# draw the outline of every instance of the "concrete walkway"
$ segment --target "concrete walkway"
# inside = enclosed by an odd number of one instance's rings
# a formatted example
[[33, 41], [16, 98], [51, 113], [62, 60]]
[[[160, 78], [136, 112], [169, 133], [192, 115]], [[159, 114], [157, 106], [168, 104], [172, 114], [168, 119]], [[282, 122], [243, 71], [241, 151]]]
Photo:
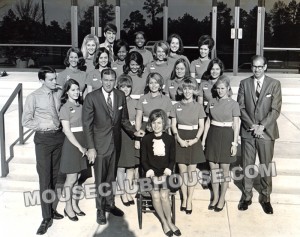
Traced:
[[[274, 210], [274, 215], [266, 215], [258, 202], [258, 194], [254, 191], [253, 203], [247, 211], [242, 212], [237, 209], [238, 202], [241, 194], [237, 186], [231, 182], [226, 198], [227, 202], [222, 212], [216, 213], [207, 209], [210, 197], [209, 191], [202, 190], [200, 186], [196, 188], [194, 198], [192, 216], [179, 211], [180, 203], [179, 194], [176, 195], [176, 224], [181, 230], [182, 236], [221, 237], [257, 237], [270, 236], [275, 237], [288, 236], [300, 236], [299, 218], [300, 214], [300, 189], [299, 180], [300, 162], [300, 98], [300, 79], [299, 75], [276, 75], [275, 78], [280, 79], [283, 88], [284, 102], [279, 120], [280, 137], [275, 144], [275, 157], [276, 167], [279, 172], [278, 176], [273, 178], [274, 192], [271, 197]], [[123, 206], [119, 197], [116, 197], [116, 205], [126, 213], [122, 219], [108, 214], [108, 224], [102, 227], [96, 223], [96, 212], [94, 199], [83, 199], [80, 203], [80, 207], [88, 215], [79, 218], [79, 222], [73, 222], [66, 218], [54, 221], [53, 225], [44, 236], [57, 237], [71, 236], [76, 237], [107, 237], [154, 237], [165, 236], [158, 220], [152, 213], [143, 214], [143, 229], [139, 230], [136, 205], [128, 207]], [[0, 187], [0, 230], [4, 233], [3, 236], [15, 236], [34, 237], [42, 219], [40, 206], [25, 207], [23, 193], [22, 191], [10, 191]], [[234, 93], [236, 93], [239, 81], [248, 75], [244, 74], [237, 77], [231, 77]], [[23, 77], [26, 83], [34, 83], [36, 76], [33, 72], [29, 77], [26, 73]], [[15, 128], [9, 127], [7, 131], [7, 136], [15, 132]], [[63, 214], [64, 203], [60, 203], [57, 210]], [[4, 79], [13, 83], [14, 79]], [[0, 90], [3, 85], [0, 78]], [[92, 179], [86, 183], [92, 183]]]

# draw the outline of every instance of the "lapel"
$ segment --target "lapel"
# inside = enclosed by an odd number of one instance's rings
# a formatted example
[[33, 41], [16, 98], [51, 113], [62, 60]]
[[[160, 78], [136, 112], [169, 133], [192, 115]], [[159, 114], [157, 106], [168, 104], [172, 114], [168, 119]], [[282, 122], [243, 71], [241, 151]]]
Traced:
[[104, 95], [102, 91], [102, 86], [99, 90], [100, 94], [100, 98], [99, 102], [102, 103], [102, 104], [104, 108], [104, 109], [109, 116], [109, 113], [106, 101]]
[[252, 76], [249, 81], [250, 85], [250, 89], [252, 97], [254, 104], [256, 104], [256, 97], [254, 83], [254, 76]]
[[116, 89], [113, 89], [114, 94], [113, 92], [114, 97], [113, 106], [113, 121], [114, 121], [116, 117], [116, 113], [118, 112], [118, 98], [117, 94]]

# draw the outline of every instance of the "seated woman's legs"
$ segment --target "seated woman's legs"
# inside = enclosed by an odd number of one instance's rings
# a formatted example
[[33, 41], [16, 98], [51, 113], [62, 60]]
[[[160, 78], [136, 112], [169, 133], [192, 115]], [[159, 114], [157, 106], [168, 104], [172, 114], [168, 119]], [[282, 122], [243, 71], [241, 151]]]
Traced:
[[125, 174], [126, 169], [122, 167], [119, 167], [117, 170], [117, 180], [120, 190], [124, 192], [123, 193], [121, 196], [121, 199], [124, 205], [128, 206], [130, 205], [127, 198], [125, 187], [125, 183], [126, 173]]
[[126, 175], [128, 182], [125, 182], [125, 187], [127, 198], [128, 201], [130, 202], [134, 202], [129, 190], [133, 189], [132, 188], [134, 175], [135, 175], [135, 168], [127, 168], [126, 173]]

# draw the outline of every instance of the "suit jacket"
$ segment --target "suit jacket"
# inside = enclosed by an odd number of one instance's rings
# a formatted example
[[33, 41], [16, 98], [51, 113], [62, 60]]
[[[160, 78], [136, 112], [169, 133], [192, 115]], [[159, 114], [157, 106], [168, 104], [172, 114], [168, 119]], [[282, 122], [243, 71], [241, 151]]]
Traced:
[[279, 133], [277, 123], [276, 121], [280, 114], [282, 102], [281, 85], [279, 81], [269, 77], [265, 76], [258, 101], [256, 103], [256, 97], [254, 85], [254, 76], [248, 78], [241, 81], [239, 87], [238, 96], [237, 100], [239, 104], [241, 112], [241, 125], [240, 134], [242, 138], [253, 138], [252, 132], [247, 130], [252, 127], [253, 124], [260, 124], [265, 127], [264, 134], [264, 139], [269, 140], [274, 140], [279, 138]]
[[114, 89], [113, 90], [114, 94], [113, 103], [113, 118], [110, 117], [106, 101], [102, 91], [102, 87], [86, 95], [83, 106], [82, 115], [83, 129], [87, 146], [88, 149], [95, 148], [98, 154], [105, 154], [108, 150], [112, 140], [113, 139], [118, 158], [121, 147], [121, 127], [123, 127], [129, 135], [134, 136], [135, 128], [131, 124], [128, 118], [128, 114], [127, 105], [124, 92]]

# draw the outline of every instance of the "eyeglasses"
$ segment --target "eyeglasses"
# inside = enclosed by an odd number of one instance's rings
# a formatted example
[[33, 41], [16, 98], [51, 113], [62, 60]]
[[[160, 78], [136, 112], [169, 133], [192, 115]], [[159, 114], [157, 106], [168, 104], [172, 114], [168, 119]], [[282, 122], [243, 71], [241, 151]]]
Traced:
[[258, 66], [252, 65], [252, 68], [255, 69], [261, 70], [265, 67], [263, 66]]

